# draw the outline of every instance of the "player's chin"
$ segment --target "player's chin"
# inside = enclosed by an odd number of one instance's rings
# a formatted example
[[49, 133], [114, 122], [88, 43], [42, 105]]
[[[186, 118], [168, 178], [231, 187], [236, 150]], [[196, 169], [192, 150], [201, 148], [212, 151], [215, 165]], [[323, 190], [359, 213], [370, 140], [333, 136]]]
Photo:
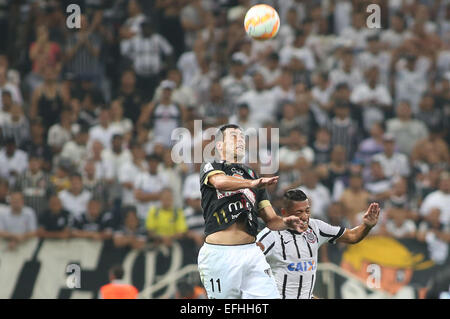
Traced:
[[309, 221], [303, 222], [305, 221], [301, 221], [299, 225], [299, 227], [301, 231], [302, 232], [306, 231], [308, 229]]

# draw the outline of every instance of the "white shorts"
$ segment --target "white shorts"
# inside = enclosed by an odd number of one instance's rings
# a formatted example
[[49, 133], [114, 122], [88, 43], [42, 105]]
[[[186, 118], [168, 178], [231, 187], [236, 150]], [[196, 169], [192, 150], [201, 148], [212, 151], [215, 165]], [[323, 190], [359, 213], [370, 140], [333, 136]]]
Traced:
[[220, 245], [204, 243], [199, 252], [198, 261], [198, 267], [201, 279], [204, 286], [210, 299], [280, 299], [276, 283], [269, 265], [266, 260], [261, 250], [255, 243], [240, 245]]

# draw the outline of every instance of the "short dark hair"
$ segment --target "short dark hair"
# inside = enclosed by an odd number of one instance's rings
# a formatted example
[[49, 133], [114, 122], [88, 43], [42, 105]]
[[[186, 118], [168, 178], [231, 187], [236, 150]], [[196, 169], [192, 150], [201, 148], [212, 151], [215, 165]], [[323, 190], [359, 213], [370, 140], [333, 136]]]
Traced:
[[226, 125], [222, 125], [217, 131], [215, 135], [215, 140], [216, 142], [220, 140], [223, 141], [223, 138], [225, 130], [230, 128], [237, 129], [241, 130], [243, 132], [242, 128], [238, 125], [234, 124], [224, 124]]
[[124, 270], [122, 266], [120, 265], [115, 265], [110, 268], [110, 274], [112, 274], [113, 275], [115, 279], [123, 279], [124, 275]]
[[290, 207], [292, 202], [294, 201], [299, 202], [304, 201], [308, 199], [307, 195], [301, 190], [299, 189], [290, 189], [286, 191], [283, 196], [284, 202], [284, 206], [286, 207]]

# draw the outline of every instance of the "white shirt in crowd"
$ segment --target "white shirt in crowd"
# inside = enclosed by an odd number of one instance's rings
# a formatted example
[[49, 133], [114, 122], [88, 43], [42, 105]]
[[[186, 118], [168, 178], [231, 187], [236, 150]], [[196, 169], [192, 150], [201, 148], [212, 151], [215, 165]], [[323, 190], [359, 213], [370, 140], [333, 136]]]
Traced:
[[13, 155], [10, 157], [7, 156], [5, 148], [0, 151], [0, 176], [1, 176], [9, 181], [9, 185], [14, 185], [16, 178], [15, 176], [11, 175], [13, 171], [17, 173], [17, 177], [24, 172], [28, 167], [28, 154], [23, 151], [19, 149], [16, 149]]
[[280, 64], [284, 66], [289, 64], [293, 58], [295, 58], [303, 62], [307, 70], [312, 71], [316, 68], [316, 63], [315, 58], [313, 52], [309, 48], [305, 46], [298, 48], [292, 46], [288, 46], [281, 49], [280, 54]]
[[76, 167], [80, 167], [80, 165], [87, 157], [87, 149], [86, 145], [81, 145], [77, 143], [73, 140], [69, 141], [70, 142], [65, 143], [63, 148], [61, 152], [61, 157], [64, 158], [69, 159]]
[[90, 129], [89, 132], [89, 140], [88, 145], [91, 145], [92, 141], [97, 140], [101, 142], [103, 144], [104, 148], [110, 148], [111, 146], [111, 141], [114, 134], [123, 134], [123, 133], [117, 126], [109, 125], [106, 128], [100, 125], [96, 125]]
[[314, 153], [313, 149], [308, 146], [306, 146], [300, 149], [293, 150], [286, 146], [284, 146], [280, 148], [279, 154], [280, 162], [289, 165], [293, 165], [298, 159], [302, 157], [306, 159], [308, 162], [312, 163], [314, 160]]
[[264, 122], [272, 120], [275, 112], [276, 106], [274, 98], [274, 94], [269, 90], [264, 90], [259, 92], [255, 90], [250, 90], [242, 95], [239, 99], [237, 103], [246, 103], [249, 105], [250, 115], [253, 121], [257, 123], [258, 127], [263, 127]]
[[418, 141], [423, 139], [428, 136], [428, 130], [426, 126], [422, 121], [418, 120], [412, 119], [408, 121], [403, 121], [397, 118], [394, 118], [387, 121], [386, 126], [386, 132], [392, 134], [395, 138], [397, 148], [399, 152], [409, 155]]
[[133, 62], [133, 66], [136, 74], [143, 76], [150, 76], [159, 74], [163, 68], [163, 62], [162, 55], [167, 56], [173, 54], [173, 49], [169, 42], [162, 36], [159, 34], [155, 33], [148, 37], [143, 37], [142, 35], [138, 35], [130, 39], [129, 45], [124, 47], [124, 51], [122, 51], [122, 55], [129, 57]]
[[425, 217], [432, 209], [437, 208], [441, 211], [440, 217], [441, 222], [445, 225], [450, 225], [450, 193], [445, 193], [440, 190], [436, 190], [425, 197], [420, 208], [420, 214]]
[[[168, 186], [168, 182], [166, 176], [159, 172], [157, 174], [153, 175], [148, 172], [144, 172], [137, 176], [134, 183], [134, 190], [140, 190], [146, 193], [156, 193], [161, 192], [163, 188]], [[153, 206], [159, 206], [159, 200], [142, 202], [136, 199], [135, 198], [137, 211], [139, 219], [144, 220], [147, 216], [148, 210]]]
[[390, 219], [386, 221], [386, 229], [392, 236], [400, 238], [408, 234], [417, 232], [416, 231], [416, 226], [413, 220], [406, 220], [399, 226], [396, 225], [394, 221]]
[[[122, 164], [119, 169], [118, 174], [118, 180], [121, 184], [125, 183], [129, 183], [134, 184], [135, 180], [137, 180], [138, 176], [145, 173], [146, 166], [147, 165], [143, 164], [143, 168], [139, 167], [133, 161], [129, 161]], [[129, 189], [129, 188], [122, 187], [122, 201], [123, 205], [135, 205], [134, 188]]]
[[386, 177], [390, 178], [395, 176], [399, 176], [406, 177], [410, 175], [410, 168], [409, 161], [407, 156], [399, 152], [395, 152], [389, 159], [385, 153], [379, 153], [373, 156], [373, 160], [379, 161], [383, 169], [383, 171]]
[[66, 189], [59, 192], [58, 196], [61, 201], [63, 208], [71, 214], [71, 218], [78, 218], [86, 211], [88, 202], [92, 197], [91, 193], [87, 190], [83, 190], [79, 195], [75, 195]]
[[0, 212], [0, 231], [3, 231], [16, 234], [23, 234], [28, 232], [32, 232], [37, 230], [37, 219], [34, 211], [31, 207], [24, 206], [20, 214], [14, 214], [12, 211], [10, 206], [8, 206]]
[[105, 164], [106, 170], [105, 175], [106, 173], [105, 179], [117, 179], [120, 167], [124, 164], [132, 161], [132, 157], [131, 152], [127, 149], [123, 149], [121, 153], [119, 154], [114, 153], [111, 149], [104, 149], [101, 154], [102, 160]]

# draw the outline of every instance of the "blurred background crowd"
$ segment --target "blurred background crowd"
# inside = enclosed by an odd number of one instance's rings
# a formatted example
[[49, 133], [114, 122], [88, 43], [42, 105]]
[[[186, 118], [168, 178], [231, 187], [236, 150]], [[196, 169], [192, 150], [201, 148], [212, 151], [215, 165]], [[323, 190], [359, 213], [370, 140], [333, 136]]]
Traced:
[[[277, 211], [284, 189], [300, 187], [312, 200], [312, 216], [337, 225], [352, 227], [360, 222], [361, 214], [372, 200], [379, 202], [383, 209], [382, 218], [373, 233], [400, 238], [415, 238], [428, 244], [431, 258], [439, 265], [447, 261], [450, 236], [449, 120], [450, 116], [450, 0], [377, 0], [363, 1], [273, 0], [264, 2], [276, 8], [281, 18], [281, 27], [276, 38], [263, 42], [254, 41], [245, 35], [243, 19], [247, 9], [258, 1], [246, 0], [90, 0], [80, 1], [0, 0], [0, 121], [1, 139], [0, 162], [0, 236], [8, 240], [11, 249], [31, 237], [112, 239], [117, 246], [145, 247], [147, 243], [170, 245], [172, 240], [186, 235], [201, 245], [203, 238], [203, 219], [200, 203], [199, 164], [173, 163], [171, 132], [178, 127], [187, 128], [193, 135], [191, 147], [208, 143], [194, 128], [194, 120], [201, 120], [203, 129], [233, 122], [244, 128], [279, 128], [280, 149], [272, 151], [270, 130], [265, 143], [259, 143], [260, 161], [271, 161], [278, 152], [280, 181], [268, 192]], [[381, 6], [381, 28], [370, 29], [366, 27], [367, 6], [374, 3]], [[68, 5], [75, 2], [81, 6], [81, 28], [69, 29], [66, 24]]]

